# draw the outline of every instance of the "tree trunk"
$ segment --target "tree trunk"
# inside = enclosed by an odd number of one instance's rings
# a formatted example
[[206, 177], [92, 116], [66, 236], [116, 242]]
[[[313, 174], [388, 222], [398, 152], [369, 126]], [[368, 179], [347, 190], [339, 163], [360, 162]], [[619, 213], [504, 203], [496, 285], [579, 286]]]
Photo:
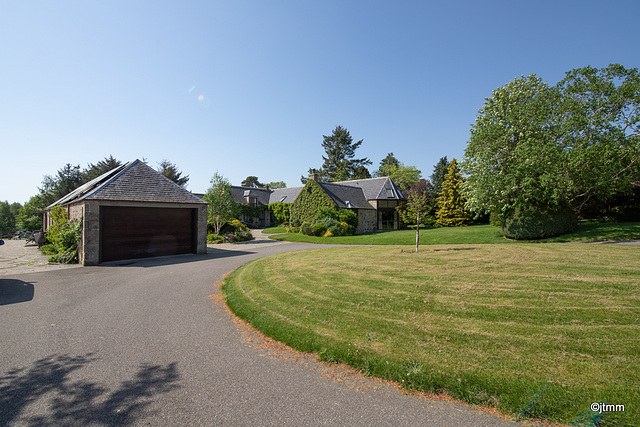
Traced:
[[418, 212], [417, 216], [416, 227], [416, 247], [415, 252], [417, 253], [419, 249], [419, 232], [420, 220], [420, 216]]

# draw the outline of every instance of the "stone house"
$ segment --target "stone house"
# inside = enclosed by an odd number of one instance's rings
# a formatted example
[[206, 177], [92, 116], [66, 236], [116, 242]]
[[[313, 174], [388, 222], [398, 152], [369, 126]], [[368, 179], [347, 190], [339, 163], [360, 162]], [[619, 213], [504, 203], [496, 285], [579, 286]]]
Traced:
[[79, 250], [80, 263], [84, 265], [95, 265], [107, 261], [189, 253], [206, 253], [207, 203], [165, 177], [141, 161], [137, 160], [120, 166], [83, 185], [46, 208], [43, 220], [44, 231], [51, 226], [51, 209], [57, 205], [65, 209], [68, 218], [82, 220], [82, 235]]
[[[310, 177], [335, 204], [339, 208], [355, 210], [359, 218], [359, 226], [355, 233], [364, 233], [382, 230], [398, 230], [402, 225], [396, 210], [398, 204], [407, 199], [389, 177], [384, 177], [338, 182], [317, 182], [316, 177], [313, 173]], [[232, 186], [231, 193], [236, 203], [245, 204], [256, 207], [265, 206], [273, 202], [293, 203], [304, 189], [311, 185], [308, 181], [305, 186], [291, 187], [279, 189], [255, 188]], [[275, 223], [268, 210], [264, 209], [259, 218], [240, 218], [255, 227], [268, 227]]]

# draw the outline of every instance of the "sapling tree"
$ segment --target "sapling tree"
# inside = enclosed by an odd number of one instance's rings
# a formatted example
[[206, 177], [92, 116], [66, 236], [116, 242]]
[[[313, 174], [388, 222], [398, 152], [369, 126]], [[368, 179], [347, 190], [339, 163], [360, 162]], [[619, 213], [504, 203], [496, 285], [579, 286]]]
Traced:
[[238, 206], [233, 199], [231, 192], [231, 184], [227, 179], [216, 171], [211, 180], [211, 185], [203, 197], [204, 200], [209, 203], [208, 210], [208, 221], [213, 227], [216, 234], [220, 234], [220, 230], [226, 221], [234, 220], [239, 214], [239, 210]]
[[419, 249], [420, 227], [421, 224], [427, 224], [427, 216], [430, 210], [428, 186], [426, 180], [422, 179], [421, 180], [412, 184], [410, 188], [406, 193], [407, 201], [399, 206], [396, 210], [397, 210], [402, 221], [408, 224], [416, 224], [416, 246], [415, 250], [417, 253]]

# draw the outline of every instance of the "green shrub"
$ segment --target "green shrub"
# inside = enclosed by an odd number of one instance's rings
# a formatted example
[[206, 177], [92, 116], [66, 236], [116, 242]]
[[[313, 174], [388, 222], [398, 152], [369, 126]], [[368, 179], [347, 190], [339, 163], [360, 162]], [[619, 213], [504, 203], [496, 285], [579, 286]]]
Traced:
[[214, 233], [209, 233], [207, 236], [207, 243], [211, 244], [212, 243], [220, 243], [224, 241], [224, 237]]
[[340, 209], [338, 212], [338, 221], [346, 223], [353, 228], [354, 232], [357, 227], [359, 223], [359, 221], [357, 213], [351, 210], [347, 209]]
[[324, 223], [320, 222], [317, 222], [313, 224], [312, 228], [312, 232], [314, 236], [320, 236], [324, 235], [327, 230], [327, 228]]
[[543, 209], [539, 209], [532, 207], [518, 207], [512, 216], [506, 218], [501, 228], [502, 233], [507, 237], [518, 240], [533, 240], [556, 236], [568, 233], [574, 231], [578, 225], [578, 219], [574, 212], [568, 207], [551, 212]]
[[300, 227], [300, 233], [303, 234], [311, 236], [313, 235], [312, 224], [309, 222], [303, 222]]
[[253, 237], [250, 231], [246, 230], [244, 231], [240, 231], [235, 233], [235, 234], [239, 241], [247, 241], [253, 239]]
[[325, 218], [316, 219], [312, 222], [312, 226], [313, 225], [317, 223], [322, 223], [327, 229], [338, 224], [338, 222], [336, 219], [329, 217], [323, 217]]
[[57, 252], [52, 244], [48, 244], [40, 247], [40, 250], [43, 255], [53, 255]]
[[66, 211], [61, 206], [56, 206], [51, 209], [50, 216], [53, 223], [46, 233], [46, 237], [51, 243], [46, 250], [53, 253], [49, 260], [52, 263], [78, 263], [78, 246], [81, 239], [82, 227], [81, 221], [72, 221], [68, 219]]
[[338, 209], [334, 208], [320, 207], [316, 213], [314, 223], [321, 222], [330, 230], [334, 236], [338, 236], [353, 235], [358, 225], [358, 216], [354, 211], [347, 209]]

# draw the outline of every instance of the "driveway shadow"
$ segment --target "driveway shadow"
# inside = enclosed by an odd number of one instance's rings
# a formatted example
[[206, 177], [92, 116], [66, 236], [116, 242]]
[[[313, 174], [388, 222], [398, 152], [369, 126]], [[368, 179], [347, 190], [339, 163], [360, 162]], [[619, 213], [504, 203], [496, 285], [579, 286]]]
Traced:
[[[140, 366], [134, 378], [122, 382], [118, 388], [111, 391], [106, 387], [97, 383], [84, 380], [72, 380], [74, 372], [89, 364], [98, 360], [92, 352], [83, 356], [53, 355], [34, 362], [30, 367], [10, 370], [0, 378], [0, 425], [10, 425], [18, 420], [27, 425], [49, 426], [58, 425], [99, 425], [113, 426], [130, 425], [143, 415], [149, 415], [148, 406], [156, 395], [166, 393], [180, 387], [178, 383], [180, 378], [174, 362], [165, 366], [146, 364]], [[36, 408], [50, 407], [47, 415], [31, 414], [29, 406], [37, 402]]]
[[254, 254], [255, 252], [243, 250], [228, 250], [213, 248], [208, 248], [208, 254], [189, 254], [165, 256], [149, 258], [142, 258], [125, 260], [111, 261], [99, 264], [99, 267], [121, 267], [126, 266], [146, 268], [179, 264], [199, 262], [223, 258], [231, 257]]
[[0, 305], [12, 304], [30, 301], [34, 298], [34, 285], [31, 283], [16, 279], [0, 279]]

